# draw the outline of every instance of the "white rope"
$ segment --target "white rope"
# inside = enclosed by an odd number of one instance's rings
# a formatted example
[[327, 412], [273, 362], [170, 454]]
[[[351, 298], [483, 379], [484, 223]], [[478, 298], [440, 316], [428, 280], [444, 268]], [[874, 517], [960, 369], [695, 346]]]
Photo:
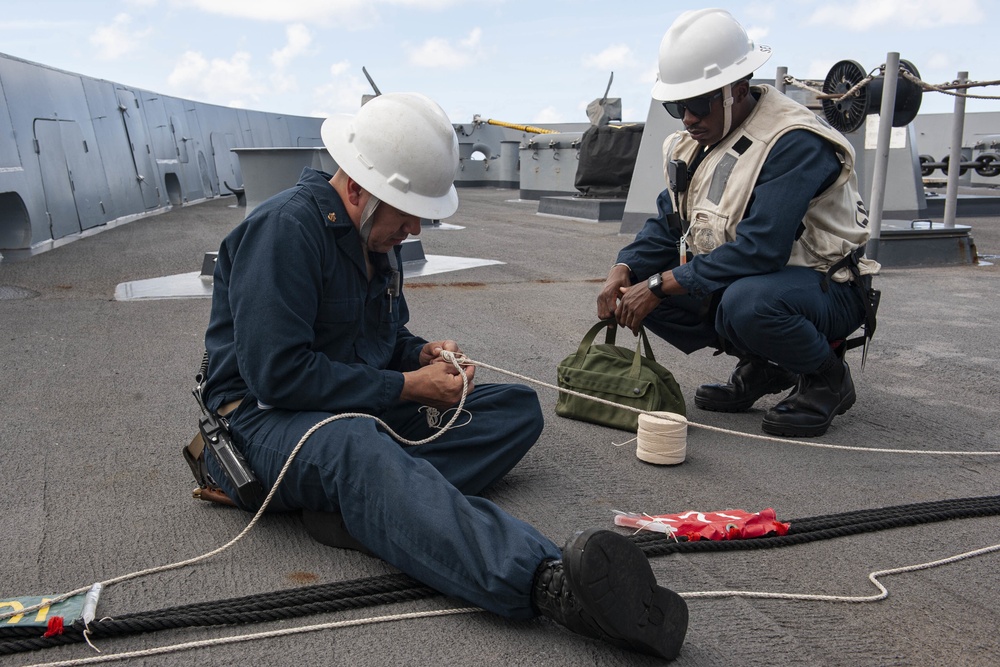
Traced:
[[[907, 450], [876, 448], [864, 448], [803, 442], [795, 440], [756, 435], [687, 421], [683, 416], [671, 413], [646, 411], [560, 387], [457, 354], [442, 349], [442, 358], [456, 367], [463, 380], [462, 396], [451, 419], [439, 431], [424, 439], [412, 441], [402, 437], [380, 418], [364, 413], [342, 413], [319, 421], [303, 435], [291, 452], [260, 508], [248, 524], [237, 536], [217, 549], [196, 557], [131, 573], [86, 586], [52, 598], [42, 603], [23, 609], [0, 614], [0, 620], [19, 614], [28, 613], [90, 591], [96, 584], [104, 587], [145, 576], [181, 568], [207, 560], [227, 550], [241, 540], [258, 522], [273, 498], [297, 454], [305, 443], [319, 428], [339, 419], [350, 418], [371, 418], [382, 426], [390, 436], [405, 445], [416, 446], [433, 441], [449, 429], [461, 414], [468, 394], [468, 378], [461, 366], [472, 365], [489, 369], [536, 384], [591, 400], [652, 417], [656, 420], [679, 423], [687, 424], [714, 431], [769, 441], [824, 448], [856, 451], [913, 454], [960, 455], [973, 456], [1000, 455], [1000, 452], [960, 452]], [[753, 597], [785, 596], [789, 594], [747, 593], [735, 591], [711, 592], [686, 594], [692, 597], [716, 597], [738, 595]], [[971, 556], [964, 554], [941, 562], [910, 567], [910, 569], [921, 569]], [[888, 593], [874, 577], [878, 575], [893, 574], [896, 570], [873, 573], [869, 577], [883, 592], [883, 596]], [[972, 555], [1000, 549], [1000, 544], [971, 554]], [[827, 599], [827, 596], [813, 596], [799, 599]], [[86, 628], [83, 635], [89, 640]]]
[[934, 561], [873, 572], [869, 574], [868, 579], [879, 589], [880, 593], [867, 596], [842, 596], [761, 592], [729, 590], [679, 593], [681, 597], [692, 599], [699, 598], [740, 597], [767, 599], [778, 599], [858, 603], [879, 601], [888, 597], [888, 589], [877, 579], [879, 577], [927, 569], [960, 561], [1000, 550], [1000, 543], [990, 546]]
[[[808, 447], [871, 453], [909, 454], [922, 455], [1000, 456], [1000, 451], [956, 451], [934, 450], [915, 450], [884, 448], [872, 448], [820, 443], [748, 433], [690, 421], [685, 419], [687, 425], [711, 431], [737, 436], [778, 443], [790, 444]], [[460, 358], [462, 363], [492, 370], [532, 383], [562, 392], [640, 414], [669, 419], [670, 413], [647, 411], [572, 390], [548, 383], [476, 360], [472, 360], [464, 356]]]
[[[415, 612], [325, 623], [286, 629], [189, 642], [136, 651], [55, 662], [34, 664], [27, 667], [70, 667], [159, 655], [187, 650], [312, 632], [386, 622], [460, 614], [483, 612], [478, 608], [450, 608], [450, 609]], [[879, 581], [880, 577], [928, 569], [991, 553], [1000, 550], [1000, 544], [990, 546], [930, 562], [871, 572], [868, 578], [881, 592], [867, 596], [841, 596], [810, 594], [798, 594], [734, 590], [682, 592], [678, 593], [684, 599], [702, 599], [732, 597], [740, 597], [756, 599], [779, 599], [805, 601], [863, 603], [880, 601], [888, 597], [888, 589]]]
[[142, 650], [45, 663], [37, 663], [26, 667], [66, 667], [134, 659], [199, 648], [252, 641], [313, 632], [322, 630], [344, 628], [372, 624], [467, 613], [483, 612], [483, 609], [466, 607], [406, 613], [340, 621], [277, 630], [168, 645]]
[[[301, 438], [291, 452], [259, 509], [244, 529], [234, 538], [227, 543], [216, 549], [196, 557], [119, 576], [99, 583], [103, 587], [146, 576], [181, 568], [207, 560], [227, 550], [241, 540], [258, 522], [271, 502], [293, 461], [305, 443], [319, 428], [339, 419], [352, 418], [371, 418], [380, 425], [395, 439], [404, 445], [417, 446], [431, 442], [448, 430], [461, 414], [468, 392], [468, 378], [462, 367], [462, 362], [450, 351], [442, 350], [441, 355], [457, 369], [463, 380], [462, 396], [451, 419], [438, 431], [424, 439], [413, 441], [404, 438], [391, 429], [389, 425], [377, 417], [363, 413], [341, 413], [322, 420], [311, 427]], [[87, 592], [94, 586], [88, 585], [21, 610], [0, 613], [0, 620], [19, 614], [25, 614]]]

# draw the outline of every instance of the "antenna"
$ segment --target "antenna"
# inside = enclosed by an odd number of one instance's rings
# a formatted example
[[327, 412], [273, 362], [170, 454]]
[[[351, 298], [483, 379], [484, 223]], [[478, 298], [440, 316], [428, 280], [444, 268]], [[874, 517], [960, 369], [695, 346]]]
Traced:
[[613, 80], [613, 71], [612, 71], [609, 79], [605, 93], [601, 100], [601, 105], [605, 105]]
[[362, 68], [363, 73], [374, 91], [376, 96], [381, 95], [381, 93], [379, 89], [376, 85], [364, 66]]

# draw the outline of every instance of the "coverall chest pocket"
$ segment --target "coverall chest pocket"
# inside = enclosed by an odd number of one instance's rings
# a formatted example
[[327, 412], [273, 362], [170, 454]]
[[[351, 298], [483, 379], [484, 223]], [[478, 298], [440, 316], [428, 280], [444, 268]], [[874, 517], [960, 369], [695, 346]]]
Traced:
[[322, 351], [332, 358], [340, 360], [353, 360], [353, 343], [359, 333], [364, 314], [364, 301], [360, 298], [331, 297], [322, 299], [314, 328], [315, 336], [315, 347], [317, 351]]

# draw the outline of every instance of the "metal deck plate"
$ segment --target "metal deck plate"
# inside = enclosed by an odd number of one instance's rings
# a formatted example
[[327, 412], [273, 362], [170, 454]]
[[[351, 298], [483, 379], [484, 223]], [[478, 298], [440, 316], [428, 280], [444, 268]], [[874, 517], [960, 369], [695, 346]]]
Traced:
[[[115, 301], [124, 301], [187, 298], [210, 298], [212, 294], [212, 282], [209, 276], [203, 277], [199, 271], [156, 278], [128, 282], [117, 285], [115, 292]], [[404, 263], [404, 275], [408, 277], [419, 277], [490, 265], [505, 264], [501, 261], [484, 259], [433, 255], [426, 255], [426, 259]], [[3, 299], [3, 287], [0, 287], [0, 299]]]

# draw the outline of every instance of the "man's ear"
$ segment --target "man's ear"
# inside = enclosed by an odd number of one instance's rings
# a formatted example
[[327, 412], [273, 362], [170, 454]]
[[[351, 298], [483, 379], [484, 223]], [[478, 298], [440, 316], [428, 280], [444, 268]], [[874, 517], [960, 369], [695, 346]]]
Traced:
[[359, 206], [360, 199], [363, 188], [355, 181], [348, 176], [347, 185], [347, 191], [348, 199], [351, 205], [356, 207]]
[[750, 83], [748, 79], [743, 79], [738, 82], [734, 94], [739, 96], [737, 101], [742, 102], [749, 94]]

